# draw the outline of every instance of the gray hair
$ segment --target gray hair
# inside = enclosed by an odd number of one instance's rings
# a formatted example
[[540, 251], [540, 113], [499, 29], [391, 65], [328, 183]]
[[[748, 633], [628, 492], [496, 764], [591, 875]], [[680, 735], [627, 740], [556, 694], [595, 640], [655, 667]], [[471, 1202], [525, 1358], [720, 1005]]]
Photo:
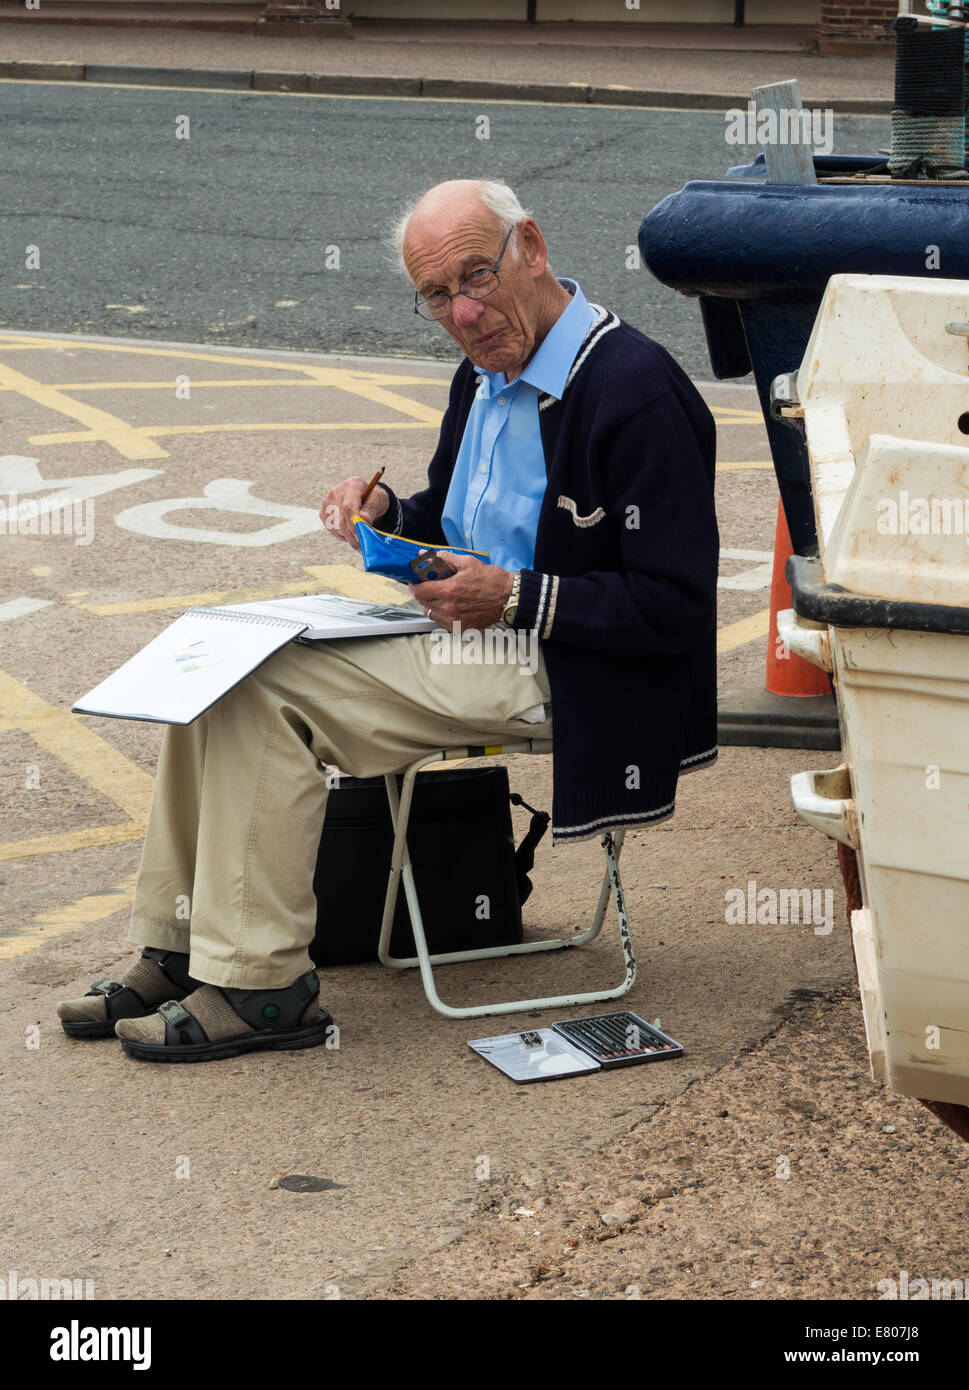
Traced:
[[[479, 180], [479, 191], [480, 201], [497, 216], [501, 233], [506, 235], [525, 219], [532, 216], [531, 212], [523, 208], [516, 194], [508, 185], [495, 181]], [[407, 274], [403, 256], [403, 246], [409, 221], [418, 204], [423, 199], [423, 193], [407, 206], [394, 225], [391, 236], [391, 244], [399, 269]], [[514, 259], [518, 259], [517, 236], [512, 236], [509, 241], [509, 249]]]

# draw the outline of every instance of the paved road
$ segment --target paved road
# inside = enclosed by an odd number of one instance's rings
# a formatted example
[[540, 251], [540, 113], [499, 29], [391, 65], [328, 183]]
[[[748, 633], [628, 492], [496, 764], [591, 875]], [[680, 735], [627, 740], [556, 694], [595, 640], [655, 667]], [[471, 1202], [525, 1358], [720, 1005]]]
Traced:
[[[555, 267], [578, 277], [591, 297], [609, 305], [668, 346], [694, 377], [711, 377], [696, 306], [625, 263], [644, 213], [690, 178], [717, 177], [755, 151], [724, 143], [725, 121], [719, 113], [443, 101], [385, 100], [101, 87], [79, 84], [0, 83], [4, 143], [0, 161], [0, 328], [113, 334], [248, 346], [452, 358], [452, 342], [436, 325], [422, 324], [410, 310], [407, 282], [397, 276], [385, 244], [387, 226], [397, 208], [438, 178], [483, 174], [509, 180], [546, 229]], [[888, 141], [888, 122], [880, 118], [840, 117], [834, 123], [835, 149], [871, 151]], [[39, 267], [26, 269], [27, 246], [39, 248]], [[186, 116], [188, 138], [177, 138], [176, 123]]]

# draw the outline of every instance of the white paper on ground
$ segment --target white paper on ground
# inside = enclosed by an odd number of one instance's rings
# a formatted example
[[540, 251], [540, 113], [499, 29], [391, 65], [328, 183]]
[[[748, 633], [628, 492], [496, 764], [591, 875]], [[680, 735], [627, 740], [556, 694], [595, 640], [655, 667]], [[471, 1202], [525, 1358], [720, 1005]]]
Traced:
[[541, 1045], [530, 1045], [517, 1033], [477, 1039], [469, 1042], [471, 1048], [516, 1082], [534, 1082], [569, 1075], [577, 1075], [601, 1070], [599, 1062], [552, 1029], [538, 1029], [528, 1036], [541, 1038]]

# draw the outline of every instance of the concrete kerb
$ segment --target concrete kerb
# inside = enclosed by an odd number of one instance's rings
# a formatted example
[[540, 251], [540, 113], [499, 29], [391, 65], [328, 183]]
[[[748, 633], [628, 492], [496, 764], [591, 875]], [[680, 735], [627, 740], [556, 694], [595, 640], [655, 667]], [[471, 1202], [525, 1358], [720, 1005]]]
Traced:
[[233, 90], [248, 90], [252, 88], [253, 73], [249, 70], [179, 68], [168, 69], [151, 66], [110, 65], [105, 64], [86, 64], [83, 80], [104, 84], [177, 86], [206, 88], [215, 86]]
[[[578, 84], [519, 83], [481, 80], [309, 74], [262, 70], [171, 68], [129, 65], [84, 64], [68, 61], [0, 60], [0, 80], [89, 82], [111, 85], [148, 85], [324, 95], [375, 96], [456, 100], [511, 101], [708, 110], [721, 110], [745, 106], [750, 94], [672, 91]], [[888, 116], [891, 106], [890, 99], [842, 97], [805, 97], [806, 104], [828, 108], [839, 114]]]

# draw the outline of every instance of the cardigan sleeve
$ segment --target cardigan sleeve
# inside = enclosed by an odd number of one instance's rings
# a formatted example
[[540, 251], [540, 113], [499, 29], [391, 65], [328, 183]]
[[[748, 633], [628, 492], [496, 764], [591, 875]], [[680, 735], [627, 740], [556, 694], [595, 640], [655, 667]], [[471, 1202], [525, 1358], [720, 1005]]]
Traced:
[[691, 419], [675, 392], [669, 389], [629, 416], [596, 447], [599, 457], [593, 461], [604, 490], [602, 503], [617, 551], [617, 562], [574, 576], [522, 570], [516, 628], [537, 630], [541, 640], [606, 652], [654, 657], [677, 656], [696, 648], [715, 627], [719, 543], [711, 479], [714, 449], [712, 419], [702, 444]]

